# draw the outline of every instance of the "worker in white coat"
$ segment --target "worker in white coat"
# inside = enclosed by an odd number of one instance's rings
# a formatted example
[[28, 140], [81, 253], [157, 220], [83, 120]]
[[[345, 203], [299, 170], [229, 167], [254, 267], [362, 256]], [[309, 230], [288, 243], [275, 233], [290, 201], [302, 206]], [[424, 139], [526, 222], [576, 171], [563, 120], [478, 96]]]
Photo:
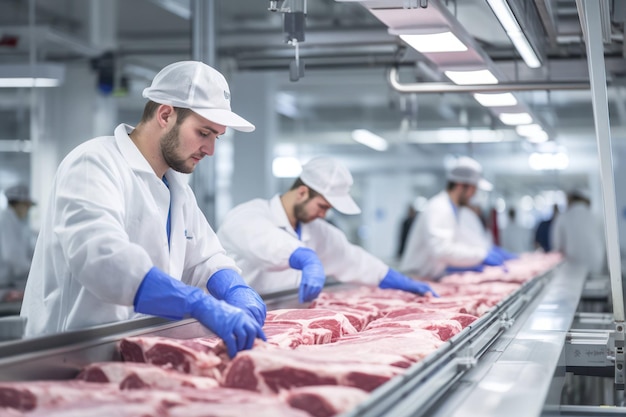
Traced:
[[551, 233], [551, 245], [553, 251], [561, 252], [567, 260], [585, 266], [590, 273], [602, 273], [605, 267], [606, 259], [606, 248], [603, 230], [601, 222], [592, 212], [590, 208], [590, 195], [585, 189], [577, 189], [568, 193], [568, 205], [566, 211], [558, 215], [553, 223]]
[[234, 260], [227, 255], [197, 204], [186, 174], [190, 174], [205, 156], [213, 154], [216, 139], [229, 127], [246, 132], [254, 130], [254, 126], [231, 110], [229, 87], [222, 74], [204, 63], [193, 61], [183, 61], [168, 65], [158, 73], [142, 96], [148, 100], [141, 120], [135, 128], [124, 124], [117, 126], [113, 136], [99, 137], [79, 145], [64, 158], [57, 171], [36, 248], [21, 313], [27, 319], [26, 336], [33, 336], [79, 329], [136, 318], [144, 314], [176, 319], [192, 316], [223, 339], [231, 356], [240, 350], [250, 348], [257, 337], [265, 338], [261, 329], [267, 308], [257, 293], [246, 285]]
[[327, 211], [332, 208], [341, 213], [351, 215], [360, 213], [360, 209], [349, 194], [353, 179], [347, 168], [334, 158], [315, 157], [304, 165], [300, 176], [288, 191], [269, 200], [255, 199], [237, 206], [228, 213], [218, 230], [218, 236], [229, 254], [237, 261], [247, 282], [261, 294], [298, 289], [300, 302], [307, 302], [316, 298], [324, 286], [326, 275], [342, 282], [356, 282], [403, 290], [423, 295], [429, 293], [436, 295], [427, 284], [413, 280], [399, 273], [360, 247], [349, 242], [344, 233], [324, 220]]
[[459, 207], [458, 213], [459, 233], [460, 240], [472, 245], [475, 245], [483, 247], [487, 250], [493, 245], [492, 239], [480, 215], [480, 207], [468, 205]]
[[30, 195], [29, 186], [18, 184], [5, 189], [5, 195], [8, 201], [8, 207], [0, 213], [0, 288], [8, 288], [23, 289], [30, 269], [34, 248], [35, 237], [28, 224], [28, 213], [34, 202]]
[[[447, 188], [430, 199], [411, 229], [404, 254], [401, 261], [400, 270], [408, 274], [426, 279], [438, 280], [447, 273], [470, 270], [481, 271], [484, 265], [497, 266], [513, 256], [495, 245], [477, 244], [465, 235], [466, 231], [459, 220], [459, 213], [462, 207], [467, 206], [479, 187], [488, 191], [492, 189], [492, 185], [482, 177], [482, 166], [474, 159], [464, 156], [458, 158], [452, 168], [447, 173]], [[484, 237], [475, 241], [485, 242]]]

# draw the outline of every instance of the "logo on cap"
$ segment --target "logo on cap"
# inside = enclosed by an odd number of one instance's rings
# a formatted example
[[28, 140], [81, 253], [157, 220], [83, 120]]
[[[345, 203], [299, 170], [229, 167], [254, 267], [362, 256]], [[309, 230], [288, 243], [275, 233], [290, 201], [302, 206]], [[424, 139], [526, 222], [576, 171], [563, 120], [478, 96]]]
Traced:
[[224, 90], [224, 96], [225, 100], [231, 101], [230, 100], [230, 93], [228, 91]]

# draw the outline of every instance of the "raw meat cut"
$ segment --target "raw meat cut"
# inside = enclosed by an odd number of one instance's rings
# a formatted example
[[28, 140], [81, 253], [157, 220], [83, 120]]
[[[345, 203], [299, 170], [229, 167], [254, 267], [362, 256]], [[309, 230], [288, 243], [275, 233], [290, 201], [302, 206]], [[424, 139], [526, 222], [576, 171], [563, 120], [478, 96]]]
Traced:
[[220, 374], [218, 367], [221, 363], [221, 359], [212, 351], [210, 347], [193, 339], [181, 340], [154, 336], [152, 337], [130, 337], [122, 339], [120, 343], [120, 352], [125, 361], [134, 362], [143, 362], [161, 366], [167, 366], [178, 371], [195, 375], [219, 378]]
[[202, 389], [207, 389], [219, 386], [217, 382], [214, 378], [193, 376], [181, 373], [173, 370], [165, 369], [156, 365], [142, 363], [124, 362], [97, 362], [89, 365], [82, 369], [76, 378], [91, 382], [110, 382], [118, 385], [120, 389], [154, 388], [161, 389], [175, 389], [181, 387], [190, 387]]
[[356, 333], [357, 331], [344, 314], [333, 311], [321, 309], [281, 309], [268, 312], [266, 320], [266, 323], [279, 323], [283, 324], [296, 323], [301, 325], [303, 329], [325, 329], [332, 331], [331, 343], [343, 336], [341, 335]]
[[353, 387], [333, 386], [311, 386], [296, 388], [286, 391], [282, 394], [288, 404], [295, 408], [304, 410], [314, 417], [329, 417], [349, 411], [362, 402], [368, 397], [368, 393], [362, 390]]
[[393, 377], [402, 373], [404, 369], [392, 366], [367, 364], [362, 362], [347, 362], [343, 359], [337, 360], [328, 355], [313, 355], [309, 352], [304, 353], [296, 351], [275, 351], [252, 350], [241, 352], [235, 357], [225, 370], [222, 382], [223, 387], [239, 388], [266, 393], [277, 393], [281, 390], [304, 386], [319, 385], [340, 385], [356, 387], [370, 392]]

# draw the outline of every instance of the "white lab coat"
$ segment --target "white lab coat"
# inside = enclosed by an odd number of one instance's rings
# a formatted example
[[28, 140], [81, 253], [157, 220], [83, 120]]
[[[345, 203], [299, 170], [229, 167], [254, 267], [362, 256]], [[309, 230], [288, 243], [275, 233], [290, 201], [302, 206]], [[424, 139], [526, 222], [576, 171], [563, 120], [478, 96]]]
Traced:
[[229, 255], [234, 258], [248, 284], [262, 294], [298, 288], [302, 272], [289, 267], [289, 257], [299, 247], [308, 247], [315, 251], [322, 262], [326, 275], [343, 282], [357, 282], [377, 285], [386, 274], [389, 268], [386, 264], [360, 247], [349, 242], [342, 232], [321, 218], [301, 225], [301, 241], [290, 224], [280, 200], [280, 196], [276, 195], [271, 200], [255, 199], [237, 206], [227, 214], [217, 233], [220, 240]]
[[30, 267], [34, 249], [34, 237], [26, 221], [20, 219], [11, 207], [7, 207], [0, 215], [0, 287], [8, 287], [17, 283], [26, 281]]
[[469, 267], [479, 264], [486, 257], [488, 250], [485, 245], [468, 242], [461, 230], [461, 226], [447, 191], [442, 191], [429, 200], [425, 209], [418, 216], [409, 233], [405, 250], [400, 265], [400, 270], [408, 274], [422, 278], [437, 279], [443, 275], [446, 267]]
[[593, 214], [588, 206], [581, 202], [575, 202], [569, 206], [565, 212], [557, 216], [552, 225], [551, 237], [552, 243], [552, 250], [561, 252], [567, 260], [583, 265], [592, 273], [601, 273], [604, 269], [606, 258], [606, 248], [603, 230], [601, 223]]
[[489, 250], [493, 243], [491, 238], [478, 215], [470, 208], [463, 206], [458, 208], [458, 220], [459, 226], [458, 235], [460, 241], [472, 245], [478, 245], [485, 248], [485, 250]]
[[[78, 146], [60, 164], [53, 185], [49, 203], [37, 243], [20, 315], [27, 318], [26, 335], [30, 336], [84, 328], [138, 317], [133, 308], [135, 294], [146, 273], [154, 266], [190, 285], [204, 288], [209, 277], [219, 269], [227, 268], [239, 270], [232, 259], [227, 257], [215, 234], [198, 207], [185, 175], [169, 170], [166, 174], [170, 190], [156, 174], [127, 134], [134, 128], [121, 124], [115, 130], [115, 136], [95, 138]], [[166, 227], [171, 194], [171, 251], [168, 247]]]

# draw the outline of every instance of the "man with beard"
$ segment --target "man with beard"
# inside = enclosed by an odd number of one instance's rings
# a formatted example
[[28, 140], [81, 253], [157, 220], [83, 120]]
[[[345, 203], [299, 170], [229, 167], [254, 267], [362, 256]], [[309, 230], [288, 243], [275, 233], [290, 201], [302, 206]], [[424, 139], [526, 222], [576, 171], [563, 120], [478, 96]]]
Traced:
[[[175, 319], [192, 316], [223, 339], [231, 356], [243, 349], [249, 349], [257, 337], [264, 338], [261, 328], [265, 319], [266, 307], [259, 295], [245, 283], [234, 260], [227, 256], [217, 237], [198, 206], [185, 174], [192, 173], [201, 159], [214, 153], [215, 140], [229, 127], [246, 132], [254, 131], [254, 126], [231, 110], [229, 86], [222, 74], [201, 62], [183, 61], [168, 65], [158, 73], [142, 96], [148, 100], [141, 120], [135, 128], [121, 123], [115, 130], [113, 136], [99, 137], [81, 144], [65, 157], [57, 171], [36, 248], [21, 313], [27, 320], [26, 337], [79, 329], [136, 318], [145, 314]], [[207, 287], [210, 297], [202, 289]]]
[[274, 196], [271, 200], [257, 199], [239, 205], [228, 213], [218, 231], [218, 236], [228, 253], [234, 257], [248, 283], [260, 293], [265, 294], [298, 288], [300, 303], [312, 301], [318, 296], [324, 285], [327, 276], [342, 282], [355, 282], [377, 285], [381, 288], [399, 289], [423, 295], [427, 293], [436, 294], [427, 284], [413, 280], [399, 273], [360, 247], [349, 242], [343, 232], [323, 219], [331, 207], [341, 213], [351, 215], [361, 212], [349, 193], [353, 180], [349, 170], [334, 158], [316, 157], [304, 165], [300, 176], [286, 193]]
[[484, 265], [497, 266], [514, 256], [496, 246], [476, 245], [464, 235], [465, 226], [459, 220], [460, 209], [468, 205], [478, 188], [489, 191], [493, 186], [482, 177], [482, 166], [474, 159], [463, 156], [457, 159], [453, 167], [447, 173], [447, 187], [428, 201], [427, 205], [411, 228], [399, 270], [411, 275], [426, 279], [438, 280], [447, 273], [469, 271], [481, 271]]

